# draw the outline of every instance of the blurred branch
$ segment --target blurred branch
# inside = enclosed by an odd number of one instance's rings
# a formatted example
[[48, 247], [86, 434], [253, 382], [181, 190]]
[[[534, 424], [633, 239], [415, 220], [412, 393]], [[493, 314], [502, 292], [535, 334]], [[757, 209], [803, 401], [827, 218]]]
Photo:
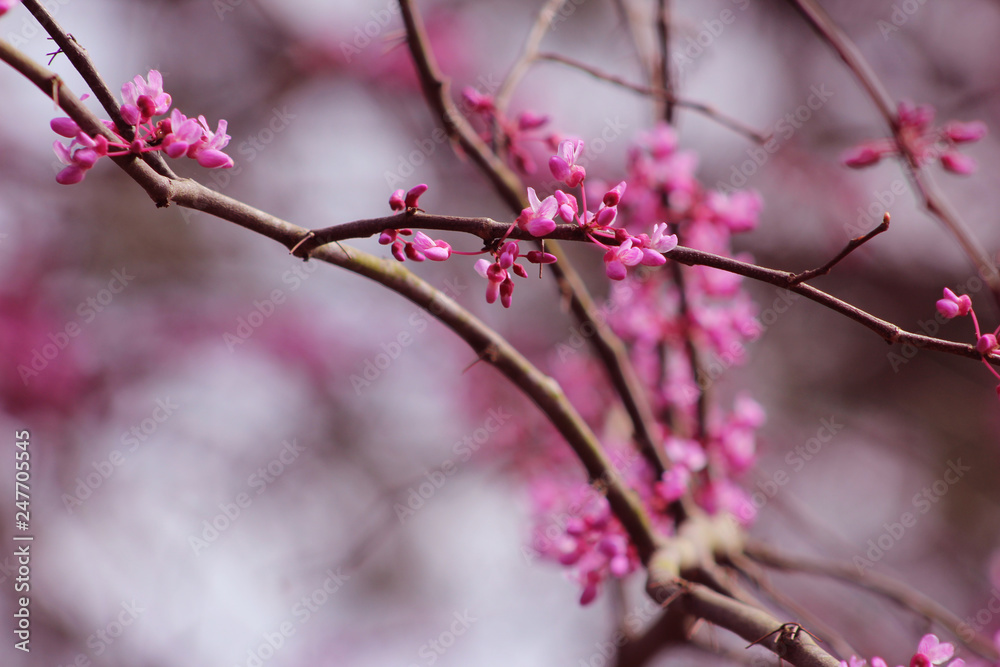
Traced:
[[861, 655], [847, 641], [843, 636], [821, 618], [796, 602], [792, 597], [784, 593], [781, 588], [772, 584], [763, 570], [757, 563], [742, 555], [736, 555], [730, 557], [733, 566], [768, 597], [781, 607], [796, 615], [810, 631], [824, 638], [841, 658], [846, 659], [853, 655]]
[[586, 73], [594, 77], [640, 94], [666, 99], [677, 107], [690, 109], [699, 113], [714, 121], [759, 144], [766, 143], [771, 137], [761, 133], [737, 119], [724, 114], [708, 104], [690, 101], [676, 96], [673, 92], [653, 87], [632, 83], [621, 77], [608, 73], [570, 57], [555, 53], [544, 52], [538, 54], [537, 59], [541, 61], [548, 61], [563, 64]]
[[659, 76], [653, 79], [655, 87], [659, 88], [664, 102], [662, 117], [669, 125], [674, 123], [674, 108], [676, 101], [674, 82], [671, 74], [670, 57], [670, 41], [671, 17], [670, 0], [659, 0], [656, 4], [656, 31], [659, 50], [658, 62]]
[[853, 565], [845, 563], [827, 562], [786, 554], [763, 543], [753, 542], [747, 544], [745, 551], [746, 556], [766, 566], [785, 571], [819, 574], [851, 583], [895, 602], [903, 607], [940, 624], [972, 650], [988, 660], [995, 661], [1000, 660], [1000, 653], [988, 638], [976, 633], [957, 616], [935, 601], [899, 581], [875, 572], [861, 572]]
[[520, 55], [503, 81], [495, 97], [496, 108], [504, 113], [515, 88], [537, 58], [541, 41], [550, 28], [557, 13], [565, 3], [566, 0], [548, 0], [540, 11], [531, 30]]
[[819, 4], [816, 0], [788, 0], [806, 19], [814, 30], [832, 47], [858, 80], [887, 123], [900, 153], [906, 158], [907, 170], [926, 209], [942, 223], [957, 240], [992, 291], [995, 303], [1000, 307], [1000, 271], [989, 255], [951, 206], [933, 182], [926, 168], [921, 165], [901, 136], [902, 127], [897, 112], [895, 103], [856, 46]]

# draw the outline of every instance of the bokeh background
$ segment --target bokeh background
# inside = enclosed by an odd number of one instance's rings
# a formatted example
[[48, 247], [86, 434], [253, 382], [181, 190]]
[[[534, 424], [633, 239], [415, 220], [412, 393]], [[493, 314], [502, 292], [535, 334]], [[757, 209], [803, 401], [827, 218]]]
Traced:
[[[6, 67], [0, 67], [0, 386], [2, 434], [0, 527], [13, 535], [13, 432], [30, 429], [32, 457], [32, 653], [16, 652], [8, 629], [0, 646], [5, 665], [551, 665], [603, 664], [599, 644], [613, 632], [616, 608], [644, 609], [634, 590], [580, 609], [577, 589], [556, 566], [526, 560], [530, 509], [526, 492], [507, 471], [509, 442], [535, 410], [503, 387], [449, 332], [400, 297], [327, 265], [303, 264], [266, 239], [199, 213], [158, 209], [111, 163], [99, 165], [77, 186], [56, 185], [52, 102]], [[394, 2], [52, 0], [55, 18], [84, 45], [112, 88], [155, 67], [182, 112], [228, 119], [235, 170], [211, 173], [181, 164], [182, 173], [297, 224], [313, 228], [386, 213], [391, 190], [428, 182], [421, 206], [431, 212], [511, 218], [481, 177], [445, 143], [427, 143], [436, 129], [398, 43], [402, 24]], [[878, 560], [877, 569], [909, 581], [963, 617], [979, 615], [990, 633], [1000, 626], [988, 608], [997, 572], [999, 410], [992, 378], [980, 363], [926, 352], [893, 364], [893, 348], [853, 322], [800, 299], [768, 325], [743, 368], [727, 368], [718, 382], [721, 395], [748, 390], [768, 411], [750, 487], [784, 469], [791, 481], [762, 507], [754, 535], [793, 552], [849, 561], [860, 554], [957, 460], [970, 469]], [[985, 328], [1000, 320], [954, 240], [921, 207], [892, 161], [858, 173], [839, 166], [841, 151], [887, 130], [849, 73], [785, 3], [721, 0], [675, 3], [675, 66], [681, 93], [770, 133], [819, 86], [833, 92], [745, 182], [765, 195], [760, 228], [739, 242], [764, 265], [798, 271], [821, 263], [889, 209], [894, 226], [815, 284], [913, 332], [932, 319], [942, 286], [969, 290]], [[935, 105], [940, 118], [1000, 123], [999, 6], [986, 2], [824, 2], [896, 96]], [[654, 120], [649, 100], [555, 64], [540, 64], [522, 81], [512, 107], [551, 114], [552, 129], [590, 141], [617, 128], [588, 173], [615, 182], [623, 176], [628, 144]], [[421, 2], [439, 60], [455, 84], [493, 92], [520, 50], [540, 3]], [[414, 269], [466, 305], [551, 371], [554, 347], [573, 331], [550, 281], [521, 281], [510, 311], [487, 306], [470, 258]], [[883, 600], [813, 576], [774, 577], [774, 583], [844, 633], [860, 651], [905, 663], [927, 625]], [[570, 2], [543, 45], [640, 83], [641, 73], [623, 16], [630, 16], [648, 39], [650, 2]], [[969, 226], [991, 253], [1000, 246], [997, 141], [994, 135], [965, 150], [981, 164], [972, 177], [934, 176]], [[754, 146], [745, 138], [687, 110], [678, 111], [681, 145], [698, 151], [703, 183], [728, 183]], [[54, 48], [22, 6], [0, 19], [0, 35], [42, 62]], [[457, 467], [412, 516], [393, 511], [449, 460]], [[785, 457], [815, 436], [826, 418], [844, 426], [799, 470]], [[456, 445], [477, 433], [497, 411], [514, 415], [464, 459]], [[13, 561], [0, 559], [0, 607], [8, 628], [13, 607]], [[607, 290], [598, 253], [580, 252], [578, 264], [598, 293]], [[17, 368], [53, 344], [58, 349], [27, 382]], [[971, 342], [971, 323], [945, 324], [938, 335]], [[77, 93], [85, 89], [64, 58], [51, 63]], [[778, 297], [769, 286], [747, 285], [764, 310]], [[359, 382], [380, 354], [395, 350], [393, 362]], [[385, 255], [372, 238], [354, 245]], [[448, 238], [461, 249], [478, 249], [469, 239]], [[241, 322], [259, 323], [237, 343]]]

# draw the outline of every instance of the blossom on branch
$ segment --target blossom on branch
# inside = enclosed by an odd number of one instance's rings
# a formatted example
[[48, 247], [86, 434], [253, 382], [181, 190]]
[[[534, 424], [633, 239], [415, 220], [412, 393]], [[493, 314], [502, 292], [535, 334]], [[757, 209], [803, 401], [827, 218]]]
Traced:
[[841, 160], [847, 167], [862, 168], [878, 163], [885, 155], [907, 155], [916, 165], [920, 166], [936, 159], [950, 172], [962, 175], [972, 174], [977, 166], [973, 158], [958, 152], [956, 145], [980, 141], [987, 133], [986, 125], [980, 121], [963, 122], [951, 120], [942, 127], [932, 126], [936, 111], [929, 105], [915, 105], [907, 101], [900, 101], [897, 111], [898, 126], [897, 139], [883, 139], [867, 141], [845, 152]]
[[146, 78], [138, 76], [122, 86], [123, 103], [119, 110], [126, 123], [133, 127], [135, 138], [129, 141], [120, 134], [114, 123], [108, 120], [101, 121], [117, 138], [111, 141], [102, 135], [92, 137], [83, 131], [73, 119], [62, 117], [54, 119], [49, 123], [54, 132], [73, 141], [67, 146], [55, 141], [54, 149], [59, 160], [68, 166], [57, 175], [57, 182], [65, 185], [79, 183], [100, 157], [125, 155], [161, 151], [171, 158], [190, 157], [206, 168], [230, 168], [235, 165], [233, 159], [222, 151], [232, 138], [226, 133], [228, 121], [220, 120], [214, 133], [203, 115], [190, 119], [176, 109], [154, 125], [151, 120], [170, 111], [172, 97], [163, 91], [162, 75], [156, 70], [150, 70]]

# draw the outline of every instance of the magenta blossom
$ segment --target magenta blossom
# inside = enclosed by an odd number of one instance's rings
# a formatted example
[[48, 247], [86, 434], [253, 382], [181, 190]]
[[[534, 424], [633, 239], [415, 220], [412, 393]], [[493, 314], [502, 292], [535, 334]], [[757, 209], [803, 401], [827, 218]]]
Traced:
[[20, 2], [20, 0], [0, 0], [0, 17], [12, 8], [12, 7]]
[[153, 116], [165, 114], [170, 107], [172, 102], [171, 96], [163, 91], [163, 84], [162, 75], [156, 70], [150, 70], [146, 81], [138, 75], [130, 82], [125, 83], [122, 87], [122, 98], [124, 102], [120, 109], [123, 118], [131, 125], [136, 126], [149, 121]]
[[583, 140], [564, 140], [559, 147], [558, 154], [550, 158], [549, 165], [551, 172], [555, 178], [563, 182], [570, 187], [574, 187], [582, 183], [586, 176], [586, 171], [578, 162], [583, 152], [584, 144]]
[[57, 174], [56, 179], [59, 184], [68, 185], [79, 183], [83, 180], [88, 170], [92, 168], [99, 158], [108, 154], [108, 141], [102, 134], [93, 139], [81, 131], [67, 147], [58, 141], [54, 142], [53, 147], [57, 157], [66, 167]]
[[943, 291], [944, 297], [936, 302], [936, 306], [939, 313], [949, 319], [959, 316], [963, 316], [969, 313], [972, 306], [970, 297], [967, 295], [958, 296], [948, 288], [946, 286]]
[[842, 163], [853, 168], [862, 168], [878, 163], [885, 155], [908, 154], [920, 166], [938, 158], [946, 170], [963, 176], [974, 172], [977, 165], [973, 158], [958, 152], [956, 145], [975, 142], [983, 138], [987, 132], [986, 125], [980, 121], [965, 122], [950, 121], [942, 127], [933, 126], [935, 111], [930, 105], [915, 105], [906, 101], [900, 101], [897, 112], [899, 127], [897, 135], [898, 139], [884, 139], [867, 141], [845, 152], [842, 157]]
[[530, 207], [524, 209], [516, 221], [518, 227], [537, 237], [545, 236], [553, 231], [557, 225], [553, 219], [557, 212], [559, 206], [555, 197], [551, 195], [540, 201], [534, 189], [528, 186], [527, 191]]

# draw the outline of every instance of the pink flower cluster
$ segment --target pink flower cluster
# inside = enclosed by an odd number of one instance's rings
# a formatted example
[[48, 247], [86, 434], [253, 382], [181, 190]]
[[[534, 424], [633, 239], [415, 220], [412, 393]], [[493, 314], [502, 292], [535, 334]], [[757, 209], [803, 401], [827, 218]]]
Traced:
[[959, 152], [957, 146], [978, 141], [986, 135], [987, 131], [985, 124], [979, 121], [966, 122], [950, 121], [942, 127], [933, 126], [935, 111], [929, 104], [916, 106], [906, 101], [901, 101], [898, 106], [899, 143], [893, 139], [884, 139], [867, 141], [847, 151], [842, 158], [844, 164], [853, 168], [862, 168], [878, 163], [885, 155], [910, 154], [919, 166], [938, 159], [946, 170], [964, 176], [973, 173], [977, 166], [974, 159]]
[[528, 147], [530, 141], [543, 141], [554, 147], [555, 136], [539, 137], [532, 134], [548, 123], [549, 117], [525, 110], [514, 119], [509, 119], [496, 108], [494, 100], [491, 95], [481, 93], [471, 87], [465, 87], [462, 92], [462, 100], [467, 110], [482, 120], [480, 135], [487, 143], [494, 144], [497, 136], [510, 162], [516, 169], [525, 174], [532, 174], [538, 169]]
[[[992, 356], [1000, 347], [998, 343], [999, 327], [992, 332], [983, 334], [980, 330], [980, 326], [972, 305], [971, 298], [967, 295], [957, 295], [948, 288], [943, 288], [943, 298], [936, 302], [936, 307], [939, 313], [947, 319], [951, 319], [958, 316], [970, 315], [972, 319], [976, 336], [976, 349], [983, 357], [983, 362], [987, 369], [1000, 381], [1000, 375], [989, 361]], [[1000, 384], [995, 389], [1000, 399]]]
[[[404, 228], [399, 230], [391, 229], [382, 231], [378, 242], [383, 245], [391, 245], [391, 252], [396, 259], [401, 262], [408, 258], [414, 261], [422, 262], [428, 259], [435, 261], [445, 261], [450, 257], [452, 250], [451, 245], [442, 240], [435, 240], [419, 230], [415, 235], [412, 230]], [[418, 198], [429, 189], [426, 184], [420, 184], [405, 192], [401, 189], [395, 191], [390, 197], [389, 203], [392, 210], [401, 212], [418, 210]], [[413, 241], [405, 241], [399, 238], [400, 235], [407, 236], [414, 235]]]
[[[910, 667], [929, 667], [945, 664], [954, 654], [954, 646], [950, 643], [942, 642], [933, 634], [927, 634], [922, 637], [918, 645], [917, 651], [911, 658]], [[850, 661], [840, 661], [841, 667], [867, 667], [868, 661], [852, 655]], [[872, 667], [888, 667], [887, 663], [881, 657], [873, 657], [870, 663]], [[959, 658], [951, 661], [947, 667], [964, 667], [965, 661]]]
[[204, 116], [190, 119], [175, 108], [168, 117], [153, 123], [153, 117], [168, 114], [172, 101], [171, 96], [163, 91], [162, 77], [158, 71], [150, 70], [146, 80], [139, 76], [123, 85], [120, 112], [126, 123], [133, 127], [135, 139], [128, 140], [119, 133], [114, 123], [109, 120], [101, 121], [119, 140], [109, 140], [102, 134], [92, 137], [86, 133], [70, 118], [62, 117], [53, 119], [50, 124], [55, 133], [72, 140], [67, 146], [56, 140], [53, 147], [58, 158], [66, 167], [55, 177], [58, 183], [66, 185], [79, 183], [101, 157], [144, 153], [154, 151], [162, 151], [172, 158], [188, 157], [194, 159], [202, 166], [208, 168], [232, 168], [234, 161], [221, 150], [229, 144], [230, 136], [226, 133], [227, 121], [221, 120], [213, 133]]
[[[556, 217], [583, 226], [593, 242], [619, 241], [606, 249], [605, 271], [614, 280], [607, 321], [627, 345], [633, 363], [651, 397], [663, 436], [662, 453], [670, 467], [658, 478], [629, 443], [604, 443], [610, 454], [632, 451], [633, 457], [623, 474], [642, 500], [659, 531], [668, 536], [674, 530], [669, 505], [688, 495], [707, 513], [731, 513], [745, 524], [753, 520], [756, 510], [738, 480], [754, 464], [757, 453], [757, 431], [766, 419], [763, 408], [748, 395], [737, 396], [730, 409], [712, 405], [703, 415], [697, 397], [729, 367], [742, 362], [746, 343], [762, 332], [754, 308], [739, 279], [716, 270], [694, 267], [627, 275], [629, 266], [662, 264], [663, 254], [683, 239], [685, 245], [731, 256], [730, 237], [754, 229], [762, 203], [756, 191], [715, 192], [704, 189], [695, 176], [696, 155], [679, 150], [673, 130], [664, 123], [642, 136], [630, 153], [626, 180], [605, 192], [592, 212], [579, 212], [576, 200], [560, 190], [521, 213], [527, 225]], [[614, 516], [605, 516], [603, 499], [581, 502], [579, 484], [555, 484], [551, 468], [534, 480], [536, 524], [534, 546], [545, 557], [568, 567], [582, 589], [581, 602], [589, 602], [598, 594], [602, 581], [632, 571], [638, 564], [625, 567], [631, 550], [619, 547], [626, 534]], [[598, 433], [607, 433], [615, 411], [612, 397], [597, 401], [579, 390], [605, 381], [599, 365], [572, 364], [573, 374], [564, 378], [570, 359], [563, 355], [553, 372], [576, 407]], [[579, 143], [563, 144], [549, 167], [565, 185], [575, 182], [583, 188], [588, 180], [580, 161]], [[689, 345], [698, 349], [700, 368], [693, 367]], [[648, 250], [660, 259], [643, 262]]]

